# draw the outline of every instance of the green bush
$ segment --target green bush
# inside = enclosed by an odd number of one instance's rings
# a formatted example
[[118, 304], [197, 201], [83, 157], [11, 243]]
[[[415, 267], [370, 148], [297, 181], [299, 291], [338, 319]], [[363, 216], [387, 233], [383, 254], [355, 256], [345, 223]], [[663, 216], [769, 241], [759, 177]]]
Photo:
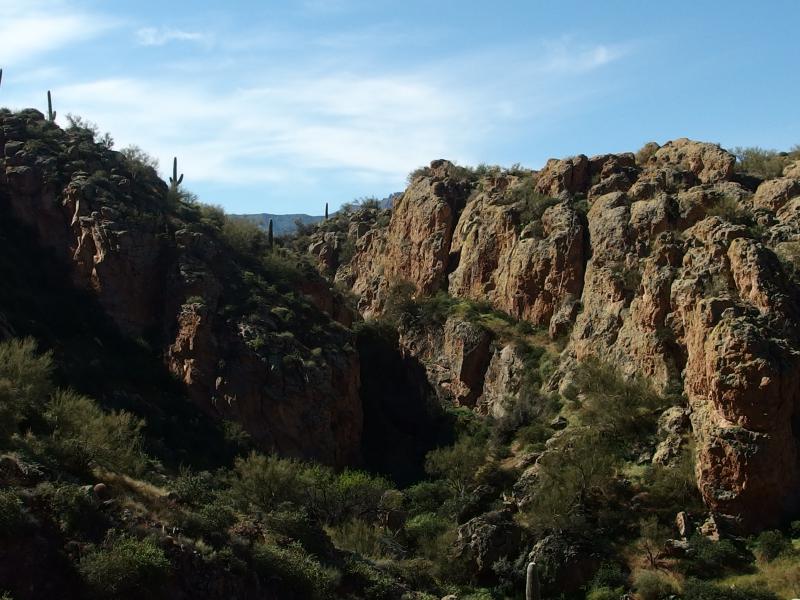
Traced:
[[792, 544], [780, 531], [774, 530], [772, 531], [764, 531], [757, 536], [756, 541], [756, 554], [762, 561], [770, 562], [785, 553], [792, 549]]
[[383, 478], [370, 475], [362, 471], [347, 469], [333, 479], [326, 507], [324, 511], [329, 521], [336, 522], [354, 518], [365, 519], [372, 519], [376, 517], [378, 506], [384, 493], [391, 488], [391, 484]]
[[432, 450], [427, 454], [425, 462], [425, 471], [429, 474], [444, 479], [451, 485], [458, 496], [465, 495], [474, 481], [476, 473], [486, 460], [486, 444], [471, 437], [462, 437], [453, 446]]
[[145, 424], [142, 420], [125, 411], [104, 412], [93, 400], [70, 391], [59, 390], [53, 396], [47, 407], [45, 415], [53, 430], [51, 442], [54, 450], [59, 458], [77, 468], [86, 467], [92, 462], [109, 469], [131, 473], [140, 473], [145, 465], [145, 456], [142, 450], [141, 430]]
[[230, 506], [222, 499], [218, 498], [202, 505], [194, 510], [183, 513], [180, 523], [181, 527], [189, 537], [201, 538], [216, 547], [221, 546], [227, 542], [226, 530], [236, 522], [236, 517]]
[[635, 576], [634, 583], [634, 588], [641, 600], [666, 600], [679, 592], [674, 583], [664, 575], [655, 571], [642, 571]]
[[192, 506], [198, 506], [210, 502], [213, 496], [213, 478], [209, 472], [205, 471], [195, 473], [182, 466], [178, 477], [173, 480], [172, 489], [182, 503]]
[[739, 549], [730, 540], [724, 539], [715, 542], [701, 535], [695, 535], [690, 539], [688, 557], [681, 562], [683, 572], [688, 576], [704, 579], [716, 578], [742, 569], [753, 563], [753, 556], [748, 551]]
[[737, 159], [735, 167], [737, 171], [754, 175], [767, 179], [780, 177], [785, 166], [800, 156], [800, 149], [796, 145], [789, 153], [757, 147], [737, 147], [732, 150]]
[[166, 580], [170, 574], [170, 564], [162, 550], [151, 539], [141, 540], [125, 535], [111, 535], [102, 546], [93, 548], [80, 560], [79, 571], [92, 598], [138, 599], [150, 595], [158, 597]]
[[596, 572], [590, 584], [590, 588], [611, 588], [624, 587], [627, 582], [627, 577], [618, 563], [610, 562], [604, 562]]
[[726, 588], [712, 583], [689, 579], [684, 586], [683, 592], [681, 596], [682, 600], [779, 600], [779, 596], [768, 590], [761, 587], [753, 587], [747, 586]]
[[243, 218], [237, 217], [227, 216], [221, 229], [222, 239], [236, 252], [243, 255], [252, 255], [258, 253], [266, 248], [266, 237], [263, 231], [253, 222]]
[[306, 551], [318, 557], [326, 557], [331, 553], [332, 545], [329, 537], [318, 520], [310, 516], [305, 508], [291, 509], [287, 508], [271, 512], [264, 517], [264, 522], [270, 530], [285, 536], [300, 543]]
[[76, 485], [67, 484], [54, 488], [50, 497], [50, 503], [53, 516], [62, 530], [68, 535], [75, 536], [86, 535], [90, 537], [101, 536], [108, 526], [108, 520], [99, 509], [91, 491]]
[[330, 529], [331, 538], [337, 547], [358, 553], [362, 556], [375, 559], [393, 556], [391, 539], [382, 528], [372, 523], [365, 522], [359, 519], [353, 519]]
[[23, 504], [16, 492], [12, 489], [0, 490], [0, 537], [5, 537], [13, 534], [19, 529], [23, 522], [23, 514], [22, 510]]
[[51, 378], [53, 367], [51, 353], [37, 354], [35, 341], [31, 338], [13, 339], [0, 343], [0, 443], [18, 431], [19, 424], [25, 419], [41, 411], [53, 389]]
[[281, 589], [290, 592], [299, 598], [307, 598], [311, 600], [326, 600], [332, 597], [340, 579], [340, 575], [336, 570], [322, 565], [312, 556], [305, 552], [299, 543], [294, 542], [283, 548], [266, 544], [257, 545], [253, 551], [253, 559], [256, 570], [266, 580], [277, 581]]
[[594, 587], [589, 590], [586, 596], [586, 600], [619, 600], [625, 595], [625, 590], [623, 587], [613, 588], [605, 586], [600, 587]]

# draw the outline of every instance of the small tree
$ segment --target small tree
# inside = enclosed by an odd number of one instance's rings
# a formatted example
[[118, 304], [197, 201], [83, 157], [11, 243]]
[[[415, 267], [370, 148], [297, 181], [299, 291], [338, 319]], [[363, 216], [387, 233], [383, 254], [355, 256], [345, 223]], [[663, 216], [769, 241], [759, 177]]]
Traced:
[[652, 516], [641, 520], [639, 525], [641, 538], [639, 543], [641, 548], [645, 553], [649, 563], [652, 568], [657, 568], [659, 555], [669, 537], [669, 529], [660, 524], [656, 516]]

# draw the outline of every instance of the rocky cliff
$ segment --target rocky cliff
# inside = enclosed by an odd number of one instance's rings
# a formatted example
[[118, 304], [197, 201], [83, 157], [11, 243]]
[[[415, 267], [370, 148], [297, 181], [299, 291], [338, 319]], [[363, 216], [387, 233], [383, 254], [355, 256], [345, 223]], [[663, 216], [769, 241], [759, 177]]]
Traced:
[[[691, 412], [698, 484], [710, 512], [748, 529], [771, 525], [798, 509], [798, 440], [793, 429], [798, 415], [798, 291], [794, 262], [800, 242], [800, 182], [797, 163], [787, 166], [783, 177], [764, 181], [735, 171], [735, 156], [716, 145], [680, 139], [662, 145], [650, 144], [639, 153], [550, 160], [541, 171], [486, 169], [471, 171], [440, 160], [417, 172], [386, 223], [349, 231], [355, 254], [336, 268], [334, 277], [358, 295], [360, 312], [368, 316], [383, 312], [401, 283], [417, 298], [446, 291], [450, 296], [481, 302], [532, 325], [565, 344], [552, 388], [567, 385], [572, 367], [590, 357], [601, 357], [626, 373], [647, 375], [660, 389], [682, 392]], [[400, 336], [405, 351], [421, 359], [440, 398], [486, 412], [502, 411], [502, 398], [516, 395], [522, 364], [514, 346], [455, 317], [433, 327], [409, 329]], [[324, 239], [315, 246], [317, 255], [326, 251]]]
[[61, 258], [76, 285], [92, 291], [118, 327], [131, 336], [144, 338], [162, 352], [169, 369], [185, 384], [191, 399], [212, 417], [240, 422], [261, 448], [338, 465], [352, 464], [359, 461], [362, 419], [359, 391], [359, 362], [352, 333], [332, 317], [349, 324], [352, 318], [327, 283], [311, 269], [301, 272], [278, 252], [242, 253], [237, 245], [258, 243], [248, 230], [237, 231], [220, 213], [194, 204], [167, 188], [152, 168], [94, 142], [91, 132], [78, 127], [63, 130], [33, 109], [13, 114], [0, 111], [0, 201], [6, 214], [32, 231], [39, 242]]

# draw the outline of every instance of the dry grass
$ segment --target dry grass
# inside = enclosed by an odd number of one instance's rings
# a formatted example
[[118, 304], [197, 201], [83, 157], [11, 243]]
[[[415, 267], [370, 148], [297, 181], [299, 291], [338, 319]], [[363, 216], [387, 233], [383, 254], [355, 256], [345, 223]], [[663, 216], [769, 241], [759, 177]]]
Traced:
[[757, 571], [751, 574], [733, 576], [723, 579], [719, 583], [725, 586], [735, 586], [739, 587], [748, 586], [766, 588], [783, 598], [789, 599], [800, 597], [800, 555], [793, 554], [788, 556], [780, 557], [770, 562], [757, 561], [756, 565]]

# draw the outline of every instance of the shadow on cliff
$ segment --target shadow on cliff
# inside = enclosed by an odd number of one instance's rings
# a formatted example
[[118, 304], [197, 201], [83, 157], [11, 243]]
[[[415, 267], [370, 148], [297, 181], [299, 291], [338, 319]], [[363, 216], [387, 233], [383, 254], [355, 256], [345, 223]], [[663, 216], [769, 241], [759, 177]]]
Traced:
[[424, 466], [425, 455], [433, 448], [452, 443], [454, 437], [452, 421], [439, 404], [428, 382], [424, 368], [416, 359], [402, 355], [399, 350], [396, 330], [389, 325], [376, 323], [362, 323], [358, 329], [358, 348], [361, 364], [361, 394], [364, 418], [362, 449], [365, 468], [391, 477], [398, 486], [404, 487], [425, 477]]
[[199, 468], [211, 468], [229, 463], [242, 449], [227, 441], [221, 425], [202, 414], [187, 398], [182, 384], [171, 375], [154, 349], [159, 347], [155, 340], [132, 339], [121, 334], [91, 293], [77, 288], [70, 279], [68, 266], [36, 242], [36, 233], [9, 216], [6, 199], [0, 191], [0, 271], [3, 280], [0, 286], [0, 337], [34, 337], [42, 350], [52, 351], [56, 368], [55, 377], [58, 384], [90, 396], [108, 409], [125, 409], [142, 417], [147, 421], [146, 437], [150, 452], [164, 462], [175, 466], [183, 464]]

